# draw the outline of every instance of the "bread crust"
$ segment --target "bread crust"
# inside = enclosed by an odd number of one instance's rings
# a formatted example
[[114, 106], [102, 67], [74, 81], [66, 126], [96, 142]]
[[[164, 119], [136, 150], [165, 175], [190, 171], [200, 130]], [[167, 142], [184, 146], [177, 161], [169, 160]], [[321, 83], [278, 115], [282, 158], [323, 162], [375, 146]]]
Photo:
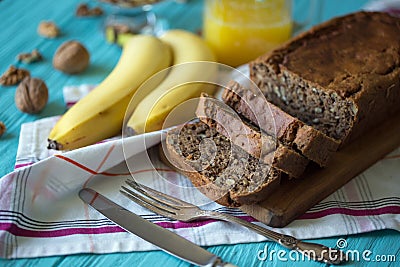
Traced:
[[227, 86], [222, 95], [223, 101], [229, 106], [252, 123], [270, 135], [274, 135], [281, 143], [298, 151], [307, 158], [322, 167], [327, 166], [332, 156], [337, 150], [340, 144], [338, 141], [328, 136], [287, 113], [278, 107], [266, 100], [262, 93], [249, 88], [245, 88], [235, 81], [231, 81]]
[[341, 141], [343, 145], [353, 140], [370, 129], [378, 125], [389, 116], [400, 110], [400, 18], [394, 17], [386, 13], [376, 12], [358, 12], [344, 16], [335, 18], [317, 26], [306, 32], [297, 36], [273, 51], [262, 56], [250, 63], [250, 77], [264, 93], [267, 99], [285, 111], [332, 137]]

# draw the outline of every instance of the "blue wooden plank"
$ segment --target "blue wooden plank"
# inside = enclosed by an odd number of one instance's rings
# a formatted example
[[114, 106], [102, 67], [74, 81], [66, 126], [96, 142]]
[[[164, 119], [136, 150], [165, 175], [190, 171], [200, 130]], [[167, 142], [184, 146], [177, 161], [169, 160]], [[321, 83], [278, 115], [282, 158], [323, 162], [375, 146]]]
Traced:
[[[155, 266], [161, 263], [164, 266], [191, 266], [161, 251], [146, 252], [117, 253], [100, 255], [92, 255], [88, 254], [54, 257], [50, 257], [35, 259], [0, 260], [1, 266], [82, 266], [113, 266], [118, 263], [118, 266]], [[338, 239], [345, 239], [348, 245], [343, 249], [353, 260], [348, 263], [352, 266], [375, 266], [380, 258], [379, 266], [396, 266], [400, 260], [400, 249], [399, 242], [400, 234], [396, 231], [388, 230], [374, 232], [345, 237], [334, 237], [315, 240], [309, 240], [312, 242], [318, 242], [331, 247], [335, 247]], [[207, 247], [208, 250], [239, 266], [322, 266], [322, 264], [304, 260], [301, 256], [294, 254], [278, 245], [271, 242], [259, 242], [259, 243], [213, 246]], [[395, 259], [390, 259], [390, 255], [394, 255]], [[371, 253], [364, 254], [368, 249]]]

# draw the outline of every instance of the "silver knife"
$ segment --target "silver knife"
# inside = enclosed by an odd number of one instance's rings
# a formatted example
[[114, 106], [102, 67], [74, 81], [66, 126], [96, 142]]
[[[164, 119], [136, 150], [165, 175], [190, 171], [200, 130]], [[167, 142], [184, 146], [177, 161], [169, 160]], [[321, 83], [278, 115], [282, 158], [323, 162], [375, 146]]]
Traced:
[[90, 188], [85, 188], [79, 191], [79, 197], [85, 202], [101, 213], [106, 217], [127, 231], [138, 236], [147, 241], [157, 246], [161, 249], [179, 258], [188, 262], [199, 266], [220, 267], [236, 267], [232, 264], [223, 262], [219, 257], [215, 255], [195, 244], [174, 233], [146, 220], [117, 204], [101, 194]]

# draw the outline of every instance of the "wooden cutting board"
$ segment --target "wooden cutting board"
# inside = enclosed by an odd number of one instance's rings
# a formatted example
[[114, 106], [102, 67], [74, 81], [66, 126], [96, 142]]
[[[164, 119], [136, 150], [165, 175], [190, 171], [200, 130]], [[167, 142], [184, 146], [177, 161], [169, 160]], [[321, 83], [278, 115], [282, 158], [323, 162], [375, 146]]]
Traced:
[[298, 217], [303, 214], [312, 207], [344, 185], [353, 178], [365, 170], [387, 154], [400, 146], [400, 114], [390, 118], [380, 126], [366, 133], [361, 137], [349, 144], [339, 150], [334, 156], [328, 167], [321, 169], [314, 167], [308, 168], [303, 178], [282, 181], [281, 186], [266, 199], [258, 204], [242, 206], [240, 209], [262, 222], [273, 227], [284, 227]]

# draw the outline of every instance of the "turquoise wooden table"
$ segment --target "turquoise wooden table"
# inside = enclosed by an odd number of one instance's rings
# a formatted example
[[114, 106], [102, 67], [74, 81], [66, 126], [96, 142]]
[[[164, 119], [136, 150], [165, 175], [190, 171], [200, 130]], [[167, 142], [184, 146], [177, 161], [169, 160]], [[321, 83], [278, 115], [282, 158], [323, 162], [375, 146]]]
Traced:
[[[0, 2], [1, 35], [0, 40], [0, 72], [2, 73], [12, 64], [16, 64], [16, 55], [21, 52], [28, 52], [36, 48], [43, 54], [44, 61], [27, 66], [32, 76], [40, 78], [46, 81], [50, 94], [49, 101], [45, 109], [37, 115], [29, 115], [19, 112], [14, 103], [15, 86], [7, 87], [0, 87], [0, 121], [4, 122], [7, 128], [6, 132], [0, 139], [0, 177], [13, 170], [18, 143], [21, 124], [50, 116], [61, 114], [65, 111], [62, 94], [62, 87], [66, 85], [73, 85], [85, 83], [95, 84], [101, 81], [111, 71], [118, 60], [121, 50], [116, 46], [106, 43], [101, 31], [105, 16], [94, 18], [77, 18], [74, 14], [80, 0], [63, 1], [41, 0], [42, 1], [4, 0]], [[0, 266], [158, 266], [189, 266], [189, 265], [161, 251], [121, 253], [99, 255], [93, 255], [87, 254], [58, 256], [42, 258], [8, 260], [0, 259]], [[313, 240], [334, 248], [339, 238], [345, 239], [349, 249], [356, 249], [361, 252], [367, 250], [371, 251], [370, 262], [363, 259], [346, 264], [357, 266], [400, 266], [400, 233], [389, 230], [385, 230], [364, 234], [335, 237]], [[259, 252], [265, 249], [272, 250], [278, 250], [282, 248], [270, 242], [215, 246], [207, 247], [208, 250], [239, 266], [322, 266], [323, 264], [311, 262], [296, 262], [286, 258], [263, 259], [259, 257]], [[63, 42], [72, 39], [78, 40], [84, 44], [91, 53], [91, 65], [85, 72], [79, 75], [66, 75], [54, 70], [51, 64], [53, 55], [57, 47]], [[196, 32], [201, 28], [202, 0], [191, 0], [184, 4], [168, 1], [155, 7], [155, 12], [169, 21], [171, 28], [181, 28]], [[365, 4], [366, 0], [339, 1], [331, 0], [325, 0], [320, 19], [325, 20], [337, 15], [341, 15], [358, 10]], [[46, 39], [38, 36], [36, 32], [38, 24], [43, 20], [53, 20], [61, 29], [62, 35], [56, 39]], [[97, 1], [90, 1], [89, 5], [98, 5]], [[388, 256], [393, 254], [397, 259]]]

